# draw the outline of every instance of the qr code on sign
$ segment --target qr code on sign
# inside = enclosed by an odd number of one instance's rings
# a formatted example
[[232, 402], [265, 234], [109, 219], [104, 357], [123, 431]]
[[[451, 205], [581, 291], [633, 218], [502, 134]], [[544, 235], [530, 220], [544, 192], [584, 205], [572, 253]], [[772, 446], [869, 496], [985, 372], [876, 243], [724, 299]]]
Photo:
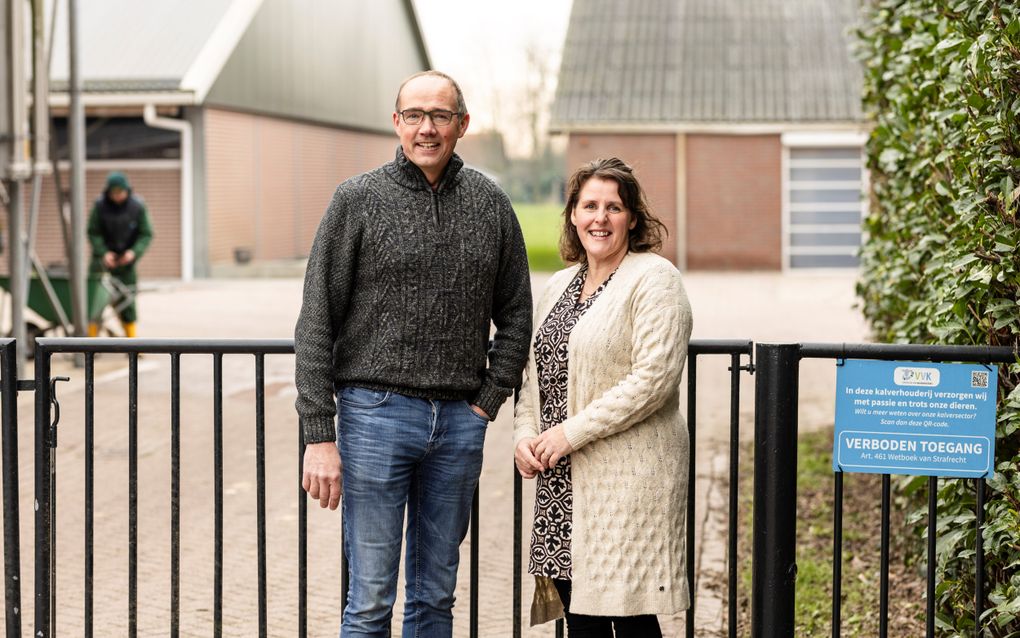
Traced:
[[989, 373], [982, 371], [972, 371], [971, 376], [971, 385], [975, 388], [987, 388], [989, 381]]

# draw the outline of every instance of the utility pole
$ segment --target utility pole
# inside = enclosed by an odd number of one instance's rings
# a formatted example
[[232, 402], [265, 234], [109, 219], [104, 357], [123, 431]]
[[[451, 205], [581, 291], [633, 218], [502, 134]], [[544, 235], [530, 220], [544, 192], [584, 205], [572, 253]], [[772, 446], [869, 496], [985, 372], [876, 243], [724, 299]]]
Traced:
[[76, 336], [85, 336], [87, 323], [86, 270], [84, 250], [84, 238], [86, 234], [84, 206], [85, 158], [85, 120], [84, 109], [81, 99], [82, 85], [79, 50], [81, 42], [78, 15], [78, 0], [68, 0], [69, 32], [69, 90], [70, 106], [68, 120], [70, 144], [71, 230], [71, 239], [69, 273], [71, 280], [73, 319]]
[[[24, 311], [27, 294], [25, 247], [22, 235], [24, 191], [24, 183], [31, 173], [28, 157], [27, 114], [27, 88], [25, 72], [25, 4], [23, 0], [11, 0], [4, 3], [2, 35], [6, 62], [3, 66], [2, 124], [0, 130], [0, 177], [5, 185], [8, 216], [10, 289], [12, 305], [12, 334], [22, 345], [26, 339]], [[24, 373], [24, 348], [18, 348], [16, 356], [19, 377]]]

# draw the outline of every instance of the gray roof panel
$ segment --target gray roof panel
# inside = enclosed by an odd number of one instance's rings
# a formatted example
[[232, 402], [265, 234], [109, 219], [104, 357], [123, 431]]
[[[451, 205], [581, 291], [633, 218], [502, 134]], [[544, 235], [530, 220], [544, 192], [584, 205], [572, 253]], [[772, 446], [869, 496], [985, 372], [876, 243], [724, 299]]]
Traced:
[[620, 124], [743, 123], [861, 121], [861, 70], [850, 54], [848, 32], [856, 18], [856, 0], [578, 0], [574, 0], [552, 112], [553, 128]]
[[[121, 83], [128, 90], [154, 81], [161, 86], [175, 79], [179, 84], [235, 0], [178, 0], [159, 2], [132, 0], [92, 0], [79, 4], [80, 33], [82, 38], [80, 63], [83, 80], [87, 88], [93, 82], [109, 86]], [[66, 3], [61, 2], [57, 17], [57, 26], [51, 62], [51, 77], [55, 86], [66, 86], [68, 74], [67, 21]]]

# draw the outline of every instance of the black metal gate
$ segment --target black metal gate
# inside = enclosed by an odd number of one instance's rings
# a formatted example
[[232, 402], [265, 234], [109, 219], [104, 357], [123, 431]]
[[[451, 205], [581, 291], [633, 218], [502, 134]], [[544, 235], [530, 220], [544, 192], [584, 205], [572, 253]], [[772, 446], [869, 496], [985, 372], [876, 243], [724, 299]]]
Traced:
[[[756, 344], [755, 448], [752, 600], [752, 635], [758, 638], [789, 637], [794, 635], [796, 563], [796, 500], [799, 366], [802, 359], [868, 359], [939, 362], [1010, 363], [1017, 361], [1018, 353], [1009, 347], [959, 346], [934, 346], [899, 344], [849, 344], [804, 343], [800, 344]], [[839, 638], [841, 629], [841, 588], [843, 473], [834, 473], [833, 603], [832, 612], [832, 637]], [[888, 636], [890, 478], [887, 474], [882, 476], [879, 637]], [[926, 638], [933, 638], [935, 630], [935, 572], [937, 476], [928, 479], [927, 587]], [[981, 614], [985, 609], [985, 578], [983, 540], [985, 479], [957, 479], [973, 481], [977, 492], [975, 562], [976, 584], [974, 599], [977, 636], [982, 632]]]
[[[213, 370], [215, 450], [214, 595], [214, 636], [222, 635], [223, 555], [223, 355], [238, 354], [253, 356], [256, 404], [254, 429], [256, 441], [259, 636], [267, 636], [265, 444], [265, 357], [293, 354], [292, 340], [187, 340], [41, 339], [38, 343], [34, 382], [17, 380], [14, 340], [0, 339], [2, 417], [6, 636], [22, 637], [18, 469], [17, 392], [35, 390], [35, 637], [55, 637], [55, 521], [57, 513], [54, 487], [56, 467], [53, 460], [59, 417], [55, 378], [51, 378], [50, 359], [54, 353], [74, 353], [84, 358], [85, 393], [85, 636], [92, 636], [94, 517], [94, 356], [102, 352], [128, 355], [129, 420], [128, 635], [137, 634], [138, 356], [144, 354], [170, 356], [171, 493], [171, 637], [180, 633], [180, 359], [183, 354], [210, 356]], [[693, 603], [687, 613], [686, 636], [694, 637], [694, 528], [698, 363], [703, 356], [729, 356], [730, 409], [729, 476], [729, 519], [727, 543], [728, 636], [737, 636], [737, 507], [740, 418], [740, 372], [755, 373], [755, 444], [752, 603], [751, 634], [757, 638], [793, 636], [796, 563], [797, 390], [800, 360], [808, 358], [839, 359], [856, 358], [923, 361], [1014, 362], [1018, 354], [1009, 348], [850, 344], [757, 344], [740, 340], [693, 340], [690, 345], [687, 374], [688, 420], [691, 453], [687, 513], [687, 564]], [[515, 472], [514, 494], [513, 637], [522, 635], [522, 484]], [[832, 636], [840, 635], [843, 474], [834, 474], [834, 552]], [[298, 635], [307, 634], [307, 498], [298, 486]], [[889, 475], [882, 482], [881, 594], [880, 636], [887, 635], [889, 519]], [[927, 637], [934, 636], [935, 477], [929, 480], [928, 591]], [[470, 635], [478, 636], [478, 492], [471, 522]], [[984, 480], [978, 480], [976, 574], [984, 575], [982, 544]], [[978, 577], [974, 600], [978, 618], [985, 607], [985, 577]], [[295, 443], [299, 467], [304, 448], [299, 427]], [[555, 634], [564, 635], [561, 623]]]
[[[223, 539], [224, 535], [223, 432], [223, 355], [250, 355], [254, 360], [255, 406], [257, 546], [258, 636], [268, 636], [266, 550], [266, 497], [265, 362], [268, 355], [293, 355], [293, 340], [38, 339], [35, 360], [35, 382], [21, 385], [22, 390], [35, 389], [35, 627], [32, 635], [41, 638], [56, 636], [56, 519], [57, 515], [55, 454], [60, 413], [55, 383], [67, 377], [51, 378], [51, 356], [59, 352], [83, 357], [85, 386], [84, 559], [84, 636], [93, 636], [94, 577], [95, 413], [95, 356], [101, 354], [119, 354], [128, 356], [128, 463], [128, 569], [127, 634], [132, 637], [138, 634], [138, 371], [139, 355], [170, 357], [171, 488], [170, 493], [170, 621], [167, 634], [174, 637], [180, 634], [181, 440], [181, 397], [180, 380], [182, 355], [204, 355], [210, 359], [213, 374], [214, 474], [213, 636], [223, 635]], [[8, 638], [21, 637], [20, 598], [16, 393], [17, 383], [13, 339], [0, 342], [3, 367], [3, 416], [6, 618]], [[298, 580], [297, 635], [307, 636], [307, 498], [300, 486], [304, 445], [299, 427], [295, 433], [298, 473], [295, 485], [298, 509]], [[476, 491], [471, 522], [470, 628], [472, 637], [478, 636], [478, 541], [478, 496]], [[345, 600], [348, 579], [342, 578], [342, 587]]]

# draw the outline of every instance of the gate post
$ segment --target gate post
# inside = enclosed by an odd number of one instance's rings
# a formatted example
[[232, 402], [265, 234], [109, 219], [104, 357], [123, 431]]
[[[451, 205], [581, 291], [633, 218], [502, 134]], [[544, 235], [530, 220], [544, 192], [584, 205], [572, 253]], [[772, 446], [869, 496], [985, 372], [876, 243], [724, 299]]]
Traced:
[[2, 396], [2, 442], [3, 474], [2, 481], [3, 503], [4, 565], [6, 637], [18, 638], [22, 635], [21, 596], [20, 512], [19, 503], [20, 494], [18, 460], [19, 445], [17, 406], [18, 379], [17, 370], [16, 341], [6, 340], [0, 347], [0, 358], [2, 385], [0, 392]]
[[799, 344], [756, 344], [754, 483], [751, 634], [753, 638], [792, 638], [794, 634], [794, 613], [796, 573], [795, 544], [796, 540], [797, 422], [799, 368]]
[[51, 479], [50, 435], [51, 413], [49, 378], [51, 354], [44, 344], [37, 341], [35, 360], [35, 512], [35, 596], [34, 601], [36, 638], [47, 638], [52, 635], [51, 608], [51, 553], [55, 548], [51, 547], [51, 503], [50, 499]]

